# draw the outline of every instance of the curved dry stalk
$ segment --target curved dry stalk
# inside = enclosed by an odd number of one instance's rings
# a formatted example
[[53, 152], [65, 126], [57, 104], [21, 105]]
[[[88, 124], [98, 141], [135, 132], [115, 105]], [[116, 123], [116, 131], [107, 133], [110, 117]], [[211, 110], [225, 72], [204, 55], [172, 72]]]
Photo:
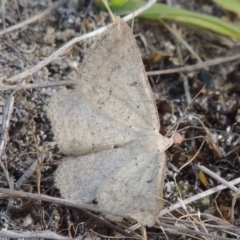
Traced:
[[[113, 23], [112, 23], [108, 25], [100, 28], [92, 32], [85, 34], [85, 35], [74, 38], [68, 42], [59, 49], [53, 53], [48, 57], [41, 61], [33, 67], [21, 73], [7, 79], [7, 81], [12, 83], [16, 81], [20, 80], [31, 75], [35, 72], [39, 70], [46, 65], [59, 56], [64, 54], [70, 47], [76, 43], [83, 40], [100, 34], [104, 32], [111, 27]], [[145, 5], [140, 8], [133, 13], [130, 14], [123, 18], [124, 21], [127, 21], [140, 14], [155, 3], [157, 1], [155, 0], [151, 0]]]

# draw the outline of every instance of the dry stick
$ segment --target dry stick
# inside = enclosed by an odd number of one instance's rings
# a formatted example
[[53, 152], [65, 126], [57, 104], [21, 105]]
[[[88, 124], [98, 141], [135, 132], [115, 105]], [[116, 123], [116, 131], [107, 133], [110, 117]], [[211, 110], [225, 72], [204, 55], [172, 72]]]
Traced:
[[[186, 205], [190, 203], [198, 200], [207, 196], [212, 195], [212, 194], [225, 189], [228, 187], [224, 185], [220, 185], [216, 187], [215, 187], [203, 192], [193, 196], [182, 201]], [[159, 216], [162, 216], [171, 212], [181, 207], [182, 205], [179, 203], [173, 205], [168, 208], [164, 209], [161, 211]], [[240, 178], [238, 178], [229, 182], [230, 184], [235, 185], [240, 183]]]
[[67, 86], [69, 85], [69, 86], [74, 84], [74, 81], [70, 80], [65, 80], [67, 81], [50, 82], [38, 83], [29, 84], [25, 84], [7, 85], [0, 85], [0, 91], [8, 91], [22, 89], [42, 88], [49, 87]]
[[147, 72], [148, 77], [149, 76], [156, 75], [170, 74], [175, 73], [186, 72], [190, 72], [194, 71], [211, 66], [217, 65], [223, 63], [236, 60], [240, 58], [240, 54], [239, 53], [231, 56], [230, 56], [218, 58], [200, 63], [189, 66], [177, 68], [164, 70], [152, 71]]
[[40, 19], [42, 19], [52, 11], [52, 10], [57, 8], [67, 2], [67, 0], [62, 0], [60, 1], [55, 3], [47, 9], [39, 14], [35, 15], [35, 16], [24, 21], [20, 23], [10, 27], [1, 31], [0, 32], [0, 36], [8, 33], [15, 30], [19, 29], [36, 21]]
[[1, 133], [0, 152], [0, 165], [4, 172], [5, 172], [6, 176], [10, 189], [14, 189], [13, 188], [8, 172], [3, 163], [1, 158], [5, 148], [6, 144], [8, 140], [8, 131], [13, 110], [14, 102], [14, 98], [13, 93], [8, 97], [6, 105], [4, 107], [3, 113], [3, 117]]
[[210, 170], [203, 166], [199, 165], [197, 165], [198, 168], [213, 178], [219, 182], [223, 184], [233, 191], [236, 192], [238, 192], [239, 189], [235, 187], [227, 181], [216, 174]]
[[5, 198], [12, 197], [16, 198], [18, 197], [23, 198], [27, 198], [35, 200], [39, 200], [48, 202], [60, 205], [76, 208], [80, 209], [84, 209], [92, 211], [105, 213], [107, 214], [111, 214], [110, 212], [103, 210], [91, 204], [86, 204], [75, 201], [72, 201], [64, 199], [52, 197], [46, 195], [42, 195], [24, 192], [22, 191], [12, 190], [10, 189], [0, 188], [0, 198]]
[[[100, 28], [92, 32], [85, 34], [85, 35], [74, 38], [68, 42], [48, 57], [38, 63], [38, 64], [31, 68], [23, 72], [12, 77], [7, 79], [7, 81], [12, 82], [19, 80], [31, 75], [32, 74], [40, 69], [45, 66], [60, 55], [64, 54], [67, 50], [69, 48], [74, 44], [85, 39], [89, 38], [102, 33], [112, 26], [114, 24], [113, 23], [106, 26]], [[123, 18], [124, 21], [127, 21], [140, 14], [151, 6], [157, 1], [155, 0], [150, 0], [149, 2], [137, 10], [135, 12], [130, 14]]]
[[[157, 71], [153, 71], [147, 72], [148, 77], [149, 76], [154, 75], [159, 75], [176, 73], [185, 72], [190, 72], [198, 70], [203, 68], [220, 64], [227, 62], [236, 60], [240, 58], [240, 54], [236, 54], [231, 56], [226, 57], [218, 58], [201, 63], [189, 66], [171, 69]], [[36, 88], [49, 87], [60, 86], [71, 85], [75, 82], [73, 81], [61, 81], [61, 82], [41, 83], [28, 84], [8, 85], [0, 85], [0, 91], [2, 91], [15, 90], [19, 88], [26, 89]], [[45, 65], [43, 65], [36, 70], [37, 71], [42, 67]], [[38, 66], [38, 65], [44, 61], [42, 61], [37, 65], [34, 68]], [[56, 53], [58, 52], [54, 52], [57, 54], [56, 56], [60, 55]], [[13, 80], [15, 80], [16, 75], [14, 78]], [[11, 78], [7, 80], [11, 80], [12, 78]], [[58, 51], [61, 50], [60, 48]], [[25, 76], [21, 77], [24, 78]]]
[[12, 238], [24, 239], [25, 238], [44, 238], [56, 240], [73, 240], [73, 238], [68, 237], [64, 236], [61, 236], [53, 232], [49, 231], [45, 230], [47, 231], [37, 232], [22, 232], [4, 231], [0, 231], [0, 235], [1, 237]]

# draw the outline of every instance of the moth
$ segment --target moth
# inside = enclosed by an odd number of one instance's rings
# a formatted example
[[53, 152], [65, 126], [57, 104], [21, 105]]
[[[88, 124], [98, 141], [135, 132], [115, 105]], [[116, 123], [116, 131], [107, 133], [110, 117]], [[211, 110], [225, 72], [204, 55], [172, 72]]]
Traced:
[[86, 203], [92, 203], [95, 199], [99, 208], [114, 215], [126, 218], [131, 218], [144, 225], [150, 227], [155, 224], [162, 206], [162, 196], [166, 166], [165, 150], [174, 143], [172, 138], [166, 138], [159, 133], [160, 126], [158, 113], [155, 102], [145, 71], [137, 44], [130, 28], [121, 18], [117, 17], [115, 23], [104, 33], [83, 62], [79, 70], [79, 76], [73, 90], [62, 89], [51, 97], [48, 109], [48, 115], [51, 121], [54, 135], [62, 152], [66, 154], [55, 173], [55, 183], [64, 198]]

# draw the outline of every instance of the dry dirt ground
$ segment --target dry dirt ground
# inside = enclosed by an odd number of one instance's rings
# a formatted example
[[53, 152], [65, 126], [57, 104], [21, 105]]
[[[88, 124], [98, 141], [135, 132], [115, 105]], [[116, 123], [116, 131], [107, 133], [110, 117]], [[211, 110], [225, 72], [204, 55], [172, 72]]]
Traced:
[[[60, 199], [60, 193], [54, 186], [53, 175], [62, 156], [54, 141], [50, 122], [46, 115], [46, 110], [50, 96], [61, 87], [56, 86], [57, 82], [66, 85], [77, 78], [77, 69], [95, 38], [89, 38], [74, 45], [63, 54], [56, 57], [49, 63], [26, 77], [13, 79], [11, 78], [35, 66], [73, 38], [95, 30], [111, 21], [108, 14], [97, 10], [91, 2], [80, 0], [51, 2], [47, 0], [39, 1], [1, 1], [0, 34], [0, 100], [1, 108], [0, 121], [2, 125], [0, 153], [1, 157], [0, 188], [19, 190], [30, 193], [39, 193]], [[184, 140], [174, 145], [167, 151], [168, 169], [164, 190], [165, 208], [177, 202], [178, 198], [185, 199], [218, 185], [219, 182], [200, 171], [197, 164], [203, 165], [227, 181], [240, 178], [239, 161], [240, 98], [239, 77], [239, 66], [236, 61], [232, 61], [190, 72], [151, 76], [149, 80], [156, 99], [162, 126], [161, 133], [166, 134], [172, 126], [177, 126], [177, 131]], [[15, 236], [14, 232], [26, 232], [31, 239], [40, 239], [44, 237], [51, 239], [67, 239], [60, 236], [76, 238], [92, 238], [123, 237], [138, 238], [142, 235], [140, 230], [124, 231], [134, 223], [127, 221], [121, 223], [111, 222], [100, 214], [61, 205], [54, 203], [26, 198], [10, 198], [9, 194], [0, 193], [1, 225], [0, 237], [7, 230]], [[149, 239], [192, 239], [194, 235], [203, 240], [205, 234], [218, 235], [227, 238], [236, 238], [235, 234], [240, 235], [239, 224], [239, 200], [229, 188], [193, 202], [184, 210], [180, 209], [162, 217], [162, 227], [147, 229]], [[135, 19], [134, 31], [147, 71], [173, 68], [200, 63], [174, 35], [158, 22]], [[200, 60], [205, 61], [234, 54], [238, 51], [236, 42], [208, 31], [178, 25], [175, 30], [193, 48]], [[192, 1], [185, 6], [187, 1], [178, 1], [183, 7], [235, 21], [237, 16], [232, 16], [215, 6], [209, 1]], [[8, 29], [24, 21], [37, 16], [37, 21], [23, 24], [15, 29]], [[169, 226], [173, 227], [177, 221], [182, 229], [168, 232]], [[25, 88], [21, 84], [35, 84], [35, 87]], [[48, 83], [53, 83], [53, 87], [41, 87]], [[9, 124], [3, 123], [10, 116]], [[43, 234], [36, 235], [39, 230]]]

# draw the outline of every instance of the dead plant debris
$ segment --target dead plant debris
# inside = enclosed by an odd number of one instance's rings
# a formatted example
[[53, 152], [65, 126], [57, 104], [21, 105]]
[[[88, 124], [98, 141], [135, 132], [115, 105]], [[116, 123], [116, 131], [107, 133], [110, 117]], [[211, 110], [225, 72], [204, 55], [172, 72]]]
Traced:
[[[141, 231], [128, 220], [120, 223], [107, 221], [101, 213], [77, 208], [83, 207], [66, 202], [60, 198], [58, 190], [54, 187], [53, 176], [59, 161], [63, 156], [54, 142], [50, 122], [46, 115], [46, 108], [50, 96], [64, 84], [71, 83], [77, 78], [76, 71], [94, 39], [89, 38], [74, 45], [64, 54], [60, 55], [48, 64], [33, 74], [13, 84], [6, 80], [33, 67], [73, 38], [105, 26], [110, 20], [107, 13], [98, 11], [90, 1], [59, 1], [55, 3], [46, 0], [40, 1], [11, 1], [2, 1], [0, 23], [0, 98], [1, 110], [0, 119], [2, 123], [1, 139], [0, 204], [0, 236], [4, 239], [21, 237], [35, 239], [45, 238], [52, 239], [86, 239], [121, 238], [125, 237], [137, 239], [141, 237]], [[166, 200], [165, 209], [177, 203], [181, 205], [181, 207], [161, 217], [155, 227], [147, 230], [149, 239], [183, 239], [187, 236], [191, 238], [234, 239], [239, 238], [240, 206], [236, 191], [227, 188], [199, 199], [186, 205], [181, 201], [219, 185], [220, 181], [199, 170], [198, 164], [205, 166], [221, 178], [229, 182], [240, 177], [239, 143], [240, 135], [240, 109], [239, 64], [236, 60], [187, 72], [148, 76], [156, 99], [161, 122], [161, 133], [172, 133], [176, 128], [181, 141], [170, 148], [167, 153], [169, 162], [164, 194]], [[146, 66], [146, 71], [165, 70], [197, 64], [196, 60], [182, 44], [161, 24], [135, 19], [134, 32]], [[211, 32], [214, 38], [208, 38], [203, 34], [181, 26], [176, 27], [182, 31], [181, 36], [194, 50], [203, 62], [232, 55], [235, 50]], [[200, 4], [206, 1], [191, 1], [191, 7], [202, 12], [212, 7], [212, 13], [219, 12], [211, 3], [207, 8]], [[13, 107], [9, 107], [9, 96], [13, 96]], [[188, 99], [192, 100], [189, 106]], [[181, 5], [186, 1], [180, 1]]]

